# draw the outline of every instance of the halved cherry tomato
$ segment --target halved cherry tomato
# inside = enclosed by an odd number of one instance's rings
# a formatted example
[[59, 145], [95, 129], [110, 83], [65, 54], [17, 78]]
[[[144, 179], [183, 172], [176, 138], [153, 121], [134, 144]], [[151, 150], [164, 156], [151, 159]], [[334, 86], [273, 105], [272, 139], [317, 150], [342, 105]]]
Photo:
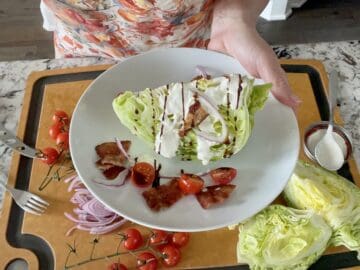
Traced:
[[131, 174], [131, 178], [134, 184], [139, 187], [147, 187], [151, 185], [155, 179], [155, 168], [150, 164], [146, 162], [140, 162], [138, 163], [137, 163], [133, 166]]
[[56, 140], [57, 137], [60, 133], [64, 131], [64, 125], [61, 123], [55, 123], [57, 124], [53, 124], [49, 129], [49, 134], [52, 139]]
[[190, 234], [186, 232], [175, 232], [172, 236], [171, 243], [172, 241], [172, 244], [179, 248], [184, 246], [189, 242]]
[[200, 192], [204, 185], [204, 182], [202, 178], [196, 175], [192, 174], [182, 174], [180, 177], [179, 182], [179, 186], [183, 193], [186, 194], [195, 194], [199, 192]]
[[216, 184], [225, 185], [229, 183], [235, 178], [237, 174], [237, 170], [233, 168], [227, 167], [221, 167], [210, 171], [210, 175], [213, 180]]
[[128, 270], [128, 269], [124, 264], [118, 263], [113, 263], [108, 266], [108, 270]]
[[58, 135], [56, 138], [56, 144], [60, 149], [64, 150], [68, 150], [69, 148], [69, 133], [67, 132], [63, 132], [59, 134]]
[[181, 254], [180, 250], [176, 247], [172, 245], [168, 245], [164, 247], [161, 252], [162, 256], [162, 261], [165, 266], [169, 266], [170, 267], [174, 266], [178, 264], [181, 258]]
[[58, 151], [55, 148], [49, 147], [48, 148], [44, 148], [41, 152], [42, 152], [43, 156], [41, 159], [41, 161], [49, 165], [50, 165], [54, 164], [57, 160], [59, 156], [59, 155]]
[[143, 238], [141, 234], [137, 229], [133, 228], [130, 228], [126, 230], [124, 236], [124, 240], [123, 244], [126, 249], [129, 250], [133, 250], [139, 248], [143, 243]]
[[52, 118], [54, 124], [61, 123], [64, 125], [68, 125], [70, 121], [70, 119], [67, 113], [65, 112], [60, 110], [56, 110]]
[[148, 252], [144, 252], [137, 256], [137, 269], [142, 270], [156, 270], [158, 262], [157, 259], [152, 253]]

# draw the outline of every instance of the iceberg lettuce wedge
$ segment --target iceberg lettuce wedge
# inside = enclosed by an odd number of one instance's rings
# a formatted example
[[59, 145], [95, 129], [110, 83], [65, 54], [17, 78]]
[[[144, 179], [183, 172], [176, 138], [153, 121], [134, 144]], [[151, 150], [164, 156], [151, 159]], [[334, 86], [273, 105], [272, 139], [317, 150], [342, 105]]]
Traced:
[[[254, 122], [254, 116], [256, 112], [262, 109], [267, 99], [272, 84], [254, 85], [254, 80], [237, 74], [207, 79], [203, 78], [185, 83], [174, 83], [153, 89], [148, 89], [138, 92], [127, 91], [121, 94], [113, 100], [113, 109], [123, 125], [150, 145], [160, 154], [167, 157], [177, 156], [184, 160], [200, 160], [205, 164], [212, 160], [218, 160], [235, 154], [243, 148], [250, 137]], [[179, 136], [179, 132], [183, 127], [191, 107], [198, 100], [209, 116], [199, 124], [195, 126], [183, 136]], [[226, 140], [213, 141], [209, 138], [221, 137], [222, 132], [226, 132]], [[208, 134], [208, 138], [200, 136], [197, 131]], [[218, 112], [213, 114], [214, 110]]]
[[268, 270], [272, 269], [277, 270], [293, 269], [295, 270], [306, 269], [320, 257], [327, 247], [331, 236], [331, 229], [323, 219], [322, 217], [309, 210], [300, 210], [294, 209], [280, 205], [271, 205], [239, 226], [239, 238], [237, 246], [237, 253], [238, 261], [249, 263], [250, 269], [263, 270]]
[[299, 209], [310, 209], [322, 216], [332, 228], [334, 232], [332, 240], [332, 244], [336, 246], [343, 245], [351, 250], [360, 251], [360, 190], [357, 186], [346, 179], [332, 172], [326, 170], [322, 168], [299, 160], [293, 174], [284, 191], [284, 196], [289, 205]]

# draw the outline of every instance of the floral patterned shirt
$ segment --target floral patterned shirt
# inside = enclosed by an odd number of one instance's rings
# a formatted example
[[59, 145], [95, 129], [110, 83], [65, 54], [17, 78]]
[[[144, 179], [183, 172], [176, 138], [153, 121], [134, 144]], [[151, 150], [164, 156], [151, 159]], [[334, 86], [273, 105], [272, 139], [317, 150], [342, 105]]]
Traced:
[[42, 0], [42, 13], [48, 30], [54, 31], [55, 52], [57, 58], [66, 57], [97, 56], [120, 59], [159, 47], [193, 47], [206, 48], [209, 38], [211, 18], [211, 12], [213, 0]]

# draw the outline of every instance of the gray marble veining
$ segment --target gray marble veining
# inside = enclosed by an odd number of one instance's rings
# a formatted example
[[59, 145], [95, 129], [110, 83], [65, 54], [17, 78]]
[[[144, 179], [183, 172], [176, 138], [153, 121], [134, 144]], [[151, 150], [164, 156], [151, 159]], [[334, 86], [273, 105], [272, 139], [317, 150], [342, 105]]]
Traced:
[[[354, 155], [358, 165], [360, 164], [360, 67], [360, 41], [351, 41], [347, 42], [341, 42], [293, 45], [283, 46], [274, 46], [274, 50], [280, 58], [318, 59], [323, 62], [327, 70], [336, 69], [340, 75], [340, 85], [338, 101], [343, 119], [345, 123], [345, 128], [351, 133], [354, 144]], [[57, 69], [69, 67], [108, 64], [114, 63], [113, 60], [97, 58], [83, 58], [81, 59], [60, 59], [46, 60], [24, 61], [0, 62], [0, 123], [15, 133], [22, 104], [26, 80], [29, 74], [34, 71], [40, 71], [48, 69]], [[12, 150], [0, 143], [0, 173], [0, 180], [4, 181], [8, 172]]]

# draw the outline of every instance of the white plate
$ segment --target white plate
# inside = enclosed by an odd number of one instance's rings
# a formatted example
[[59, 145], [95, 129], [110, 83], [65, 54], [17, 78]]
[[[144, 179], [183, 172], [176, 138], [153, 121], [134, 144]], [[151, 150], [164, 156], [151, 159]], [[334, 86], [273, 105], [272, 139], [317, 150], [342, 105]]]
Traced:
[[[153, 151], [133, 135], [120, 123], [112, 109], [112, 100], [122, 90], [131, 90], [138, 91], [148, 87], [154, 87], [177, 81], [187, 81], [194, 77], [196, 65], [206, 66], [219, 75], [230, 73], [246, 74], [245, 70], [234, 58], [218, 53], [204, 50], [185, 48], [175, 49], [162, 49], [130, 58], [108, 70], [96, 79], [82, 96], [73, 114], [70, 131], [70, 148], [74, 165], [81, 179], [94, 196], [111, 209], [128, 219], [145, 226], [172, 231], [202, 231], [218, 228], [237, 223], [253, 215], [268, 205], [280, 194], [292, 172], [298, 156], [299, 146], [299, 134], [296, 118], [292, 110], [281, 104], [271, 96], [267, 102], [264, 109], [256, 114], [253, 132], [245, 148], [231, 158], [212, 163], [205, 168], [200, 162], [184, 162], [174, 159], [168, 159], [155, 155]], [[182, 170], [195, 173], [211, 168], [226, 166], [238, 168], [238, 176], [233, 182], [237, 187], [224, 204], [207, 210], [203, 210], [193, 195], [184, 198], [168, 209], [155, 214], [148, 208], [141, 194], [142, 190], [133, 186], [130, 182], [119, 188], [110, 188], [101, 186], [93, 182], [93, 178], [104, 178], [94, 164], [97, 158], [94, 148], [97, 144], [108, 141], [113, 141], [115, 137], [132, 140], [131, 152], [133, 155], [146, 154], [153, 156], [162, 164], [162, 174], [171, 175]]]

